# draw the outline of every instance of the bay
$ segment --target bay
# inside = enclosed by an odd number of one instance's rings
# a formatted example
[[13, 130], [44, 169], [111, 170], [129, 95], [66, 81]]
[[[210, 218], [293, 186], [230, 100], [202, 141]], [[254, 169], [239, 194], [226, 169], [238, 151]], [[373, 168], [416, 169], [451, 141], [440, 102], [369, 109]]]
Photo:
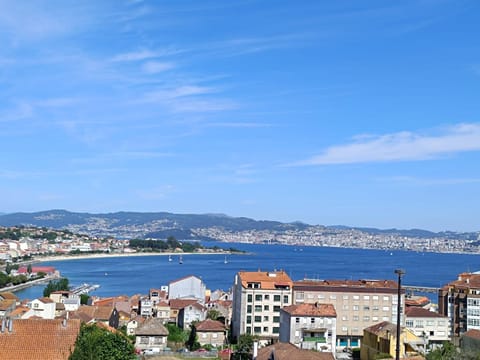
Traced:
[[[183, 255], [183, 263], [180, 265], [178, 255], [173, 256], [171, 263], [165, 255], [151, 256], [96, 258], [45, 262], [41, 265], [50, 265], [60, 270], [61, 274], [69, 279], [72, 285], [79, 285], [84, 283], [99, 284], [100, 288], [91, 294], [103, 297], [122, 295], [147, 294], [150, 288], [158, 288], [163, 285], [167, 285], [171, 281], [189, 275], [195, 275], [201, 278], [210, 290], [220, 289], [227, 290], [232, 286], [235, 274], [239, 271], [261, 271], [285, 270], [293, 280], [300, 280], [304, 278], [317, 279], [388, 279], [397, 280], [394, 269], [403, 268], [406, 272], [402, 284], [414, 286], [440, 287], [453, 280], [462, 272], [480, 270], [480, 256], [468, 254], [434, 253], [405, 251], [393, 251], [324, 247], [307, 247], [276, 245], [232, 243], [202, 242], [206, 246], [233, 247], [247, 252], [247, 254], [226, 255], [227, 263], [223, 254], [193, 255]], [[42, 296], [44, 286], [34, 286], [15, 293], [22, 299], [32, 299]], [[430, 293], [430, 298], [436, 302], [436, 296]]]

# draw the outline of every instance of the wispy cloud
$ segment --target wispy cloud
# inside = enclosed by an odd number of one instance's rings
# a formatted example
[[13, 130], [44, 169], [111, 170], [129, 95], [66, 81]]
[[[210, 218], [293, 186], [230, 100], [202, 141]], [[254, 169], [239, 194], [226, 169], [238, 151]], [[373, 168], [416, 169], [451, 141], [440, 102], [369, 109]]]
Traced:
[[299, 162], [295, 165], [325, 165], [340, 164], [367, 163], [428, 160], [463, 152], [480, 151], [480, 124], [472, 123], [470, 124], [460, 124], [444, 129], [441, 134], [431, 135], [409, 132], [408, 131], [377, 136], [362, 136], [347, 144], [329, 147], [321, 154]]
[[170, 62], [165, 62], [149, 61], [142, 65], [142, 67], [143, 71], [148, 74], [154, 74], [166, 71], [175, 68], [175, 64], [174, 64]]
[[436, 178], [438, 179], [430, 178], [423, 178], [412, 176], [395, 176], [393, 177], [384, 177], [376, 179], [381, 182], [383, 182], [409, 184], [421, 186], [433, 186], [440, 185], [438, 186], [446, 185], [444, 186], [452, 185], [473, 184], [480, 183], [480, 178]]
[[162, 199], [166, 197], [170, 194], [175, 191], [175, 187], [172, 185], [162, 185], [164, 186], [159, 186], [155, 188], [147, 190], [141, 189], [143, 190], [138, 190], [136, 191], [136, 195], [144, 199], [149, 200], [155, 200]]
[[114, 56], [109, 60], [112, 62], [130, 62], [141, 61], [158, 58], [175, 55], [185, 51], [183, 50], [172, 48], [166, 48], [164, 49], [154, 49], [156, 50], [148, 49], [141, 49], [129, 52], [118, 54]]

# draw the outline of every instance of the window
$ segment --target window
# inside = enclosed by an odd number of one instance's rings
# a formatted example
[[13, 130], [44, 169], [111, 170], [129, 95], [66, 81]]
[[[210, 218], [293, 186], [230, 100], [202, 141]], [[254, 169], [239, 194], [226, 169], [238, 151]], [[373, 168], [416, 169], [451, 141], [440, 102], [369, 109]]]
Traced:
[[261, 333], [261, 327], [254, 327], [254, 333], [257, 334]]
[[379, 307], [377, 306], [373, 306], [372, 309], [374, 311], [378, 311], [379, 309]]
[[295, 297], [297, 301], [303, 301], [304, 299], [304, 292], [296, 292]]
[[261, 312], [262, 310], [262, 306], [260, 305], [255, 305], [255, 312]]
[[391, 299], [387, 296], [383, 296], [383, 301], [388, 301]]
[[297, 317], [295, 320], [296, 323], [300, 323], [300, 318]]
[[149, 338], [146, 336], [142, 336], [140, 339], [140, 344], [148, 344], [149, 342]]
[[370, 307], [368, 306], [363, 306], [363, 310], [365, 311], [369, 311], [370, 309]]
[[247, 283], [247, 288], [260, 288], [260, 283]]
[[370, 317], [368, 316], [364, 316], [363, 319], [363, 321], [370, 321]]
[[286, 304], [290, 303], [289, 302], [289, 297], [288, 295], [284, 295], [283, 299], [283, 303]]
[[423, 328], [423, 320], [416, 320], [415, 323], [415, 328]]
[[372, 319], [372, 321], [378, 321], [378, 317], [377, 316], [373, 316]]
[[355, 300], [359, 300], [359, 296], [358, 295], [354, 295], [353, 298]]
[[345, 332], [349, 331], [348, 330], [348, 327], [344, 326], [343, 328], [342, 326], [342, 331]]
[[202, 333], [202, 337], [203, 339], [207, 338], [207, 334], [206, 333]]
[[274, 295], [274, 300], [275, 302], [279, 302], [280, 300], [280, 295]]
[[252, 313], [252, 305], [247, 305], [247, 313]]
[[384, 311], [389, 311], [390, 308], [387, 306], [385, 306], [381, 309]]
[[432, 320], [427, 320], [426, 325], [429, 326], [434, 326], [434, 321]]
[[344, 315], [343, 317], [342, 315], [342, 320], [344, 321], [348, 321], [348, 316]]
[[353, 316], [353, 321], [359, 321], [359, 316]]
[[262, 301], [262, 295], [261, 294], [257, 294], [256, 296], [255, 294], [255, 301]]
[[445, 326], [445, 321], [444, 320], [440, 320], [437, 322], [438, 326]]
[[269, 305], [264, 305], [264, 311], [269, 311]]
[[364, 295], [363, 298], [363, 300], [369, 300], [370, 298], [370, 296], [368, 295]]
[[343, 295], [343, 300], [348, 300], [349, 298], [349, 296], [347, 295]]
[[255, 316], [254, 319], [255, 322], [261, 322], [261, 316]]
[[247, 334], [251, 334], [252, 332], [252, 328], [249, 326], [246, 327], [246, 332]]
[[349, 306], [345, 304], [342, 306], [343, 311], [344, 310], [348, 310]]
[[320, 299], [324, 299], [326, 297], [324, 295], [320, 294], [316, 296], [318, 297], [316, 298]]
[[278, 334], [279, 332], [279, 327], [273, 327], [272, 330], [273, 334]]
[[213, 333], [212, 336], [212, 338], [218, 338], [218, 334], [217, 333]]
[[335, 300], [337, 298], [336, 295], [330, 295], [330, 299]]
[[315, 322], [315, 318], [311, 318], [310, 321], [311, 324], [314, 324]]
[[246, 318], [246, 322], [247, 324], [251, 324], [252, 322], [252, 317], [251, 316], [247, 316]]
[[359, 306], [357, 305], [353, 305], [353, 309], [354, 311], [358, 311], [359, 310]]
[[279, 323], [280, 321], [280, 317], [278, 316], [274, 316], [273, 319], [274, 324], [275, 323]]
[[267, 294], [265, 295], [264, 296], [264, 300], [269, 300], [269, 295]]
[[280, 306], [276, 305], [275, 305], [273, 309], [274, 312], [276, 312], [280, 311]]
[[268, 333], [269, 329], [268, 327], [264, 327], [263, 330], [264, 333]]
[[413, 328], [414, 324], [414, 321], [412, 320], [406, 320], [406, 327]]
[[371, 299], [375, 300], [379, 300], [379, 297], [376, 295], [375, 295], [371, 297], [373, 298]]
[[269, 316], [264, 316], [263, 319], [264, 322], [268, 322], [269, 320]]
[[252, 302], [253, 297], [252, 294], [248, 294], [247, 297], [247, 302]]

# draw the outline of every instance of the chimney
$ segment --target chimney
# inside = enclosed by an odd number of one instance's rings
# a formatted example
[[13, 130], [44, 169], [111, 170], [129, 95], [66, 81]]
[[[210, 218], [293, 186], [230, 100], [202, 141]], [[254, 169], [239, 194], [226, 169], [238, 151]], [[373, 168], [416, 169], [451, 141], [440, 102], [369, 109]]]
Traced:
[[5, 332], [6, 324], [6, 319], [4, 318], [2, 318], [1, 327], [1, 333], [4, 333]]
[[253, 360], [256, 360], [258, 355], [258, 341], [255, 341], [253, 344]]
[[11, 319], [8, 319], [8, 331], [10, 334], [13, 330], [13, 319], [9, 318]]

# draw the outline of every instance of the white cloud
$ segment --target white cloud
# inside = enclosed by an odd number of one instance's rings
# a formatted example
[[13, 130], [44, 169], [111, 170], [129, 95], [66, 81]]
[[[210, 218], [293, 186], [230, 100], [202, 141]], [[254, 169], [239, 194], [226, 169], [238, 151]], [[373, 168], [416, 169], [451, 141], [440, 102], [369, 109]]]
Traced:
[[328, 148], [321, 154], [299, 162], [295, 165], [320, 165], [365, 163], [427, 160], [462, 152], [480, 151], [480, 124], [460, 124], [444, 129], [443, 134], [433, 135], [424, 135], [406, 131], [378, 136], [362, 137], [348, 144], [332, 146]]
[[153, 74], [162, 72], [173, 69], [175, 66], [174, 64], [169, 62], [164, 62], [150, 61], [145, 63], [142, 67], [143, 71], [149, 74]]

